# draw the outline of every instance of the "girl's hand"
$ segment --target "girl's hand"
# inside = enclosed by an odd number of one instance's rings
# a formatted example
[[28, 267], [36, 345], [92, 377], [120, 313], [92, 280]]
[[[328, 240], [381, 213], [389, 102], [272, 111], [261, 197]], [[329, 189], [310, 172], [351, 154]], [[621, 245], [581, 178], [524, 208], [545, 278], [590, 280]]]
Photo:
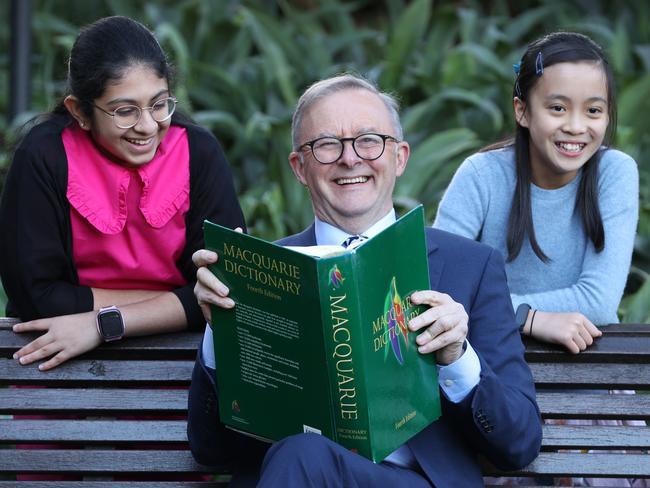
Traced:
[[21, 364], [26, 365], [47, 358], [51, 358], [38, 366], [43, 371], [51, 369], [70, 359], [93, 349], [100, 345], [102, 341], [95, 324], [96, 312], [91, 312], [41, 319], [17, 324], [13, 326], [13, 331], [18, 333], [25, 332], [43, 331], [45, 333], [13, 354], [14, 359], [18, 359]]
[[542, 341], [562, 345], [572, 353], [576, 354], [584, 350], [593, 343], [593, 339], [602, 335], [602, 333], [593, 323], [582, 314], [575, 312], [566, 313], [554, 312], [546, 312], [538, 310], [535, 314], [532, 324], [532, 330], [528, 329], [531, 336], [536, 339]]

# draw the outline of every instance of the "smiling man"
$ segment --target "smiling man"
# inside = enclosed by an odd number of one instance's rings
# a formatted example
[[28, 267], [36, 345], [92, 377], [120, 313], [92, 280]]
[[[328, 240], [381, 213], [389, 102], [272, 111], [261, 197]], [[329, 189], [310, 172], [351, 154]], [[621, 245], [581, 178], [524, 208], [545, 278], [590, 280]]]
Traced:
[[[317, 434], [299, 434], [267, 446], [229, 431], [219, 424], [213, 371], [219, 359], [214, 357], [211, 328], [207, 326], [205, 340], [195, 367], [189, 398], [188, 438], [196, 460], [208, 464], [229, 464], [235, 471], [234, 483], [255, 485], [261, 464], [258, 486], [425, 487], [483, 487], [477, 455], [481, 454], [501, 468], [512, 469], [523, 467], [536, 457], [541, 443], [541, 429], [531, 373], [524, 360], [523, 349], [509, 297], [502, 258], [491, 248], [438, 230], [426, 228], [430, 289], [413, 293], [411, 302], [427, 305], [429, 309], [409, 322], [410, 331], [416, 332], [419, 353], [437, 355], [443, 414], [439, 419], [388, 456], [382, 463], [376, 464]], [[314, 224], [301, 233], [278, 241], [284, 245], [344, 244], [355, 238], [370, 239], [396, 220], [392, 197], [396, 179], [405, 171], [411, 149], [403, 139], [396, 101], [359, 76], [343, 75], [321, 81], [308, 88], [299, 101], [292, 122], [293, 150], [288, 158], [297, 179], [309, 189], [315, 216]], [[195, 252], [194, 261], [199, 267], [195, 293], [208, 321], [211, 303], [227, 309], [237, 305], [228, 295], [229, 291], [205, 266], [219, 258], [215, 253], [203, 250]]]

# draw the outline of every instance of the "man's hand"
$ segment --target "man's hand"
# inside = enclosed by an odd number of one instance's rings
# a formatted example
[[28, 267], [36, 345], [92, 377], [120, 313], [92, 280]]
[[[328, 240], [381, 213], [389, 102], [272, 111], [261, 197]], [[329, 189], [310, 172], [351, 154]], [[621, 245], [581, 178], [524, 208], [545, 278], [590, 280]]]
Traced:
[[97, 330], [95, 320], [97, 313], [93, 311], [84, 313], [47, 318], [17, 324], [13, 326], [13, 331], [18, 333], [25, 332], [41, 331], [45, 333], [13, 354], [13, 357], [24, 365], [50, 357], [50, 359], [39, 365], [39, 369], [43, 371], [53, 368], [70, 359], [95, 348], [101, 344], [102, 340]]
[[431, 290], [414, 292], [411, 296], [411, 302], [415, 304], [428, 305], [430, 308], [409, 322], [409, 331], [422, 331], [417, 337], [418, 351], [423, 354], [435, 352], [437, 361], [441, 365], [451, 364], [463, 355], [463, 346], [468, 330], [468, 316], [462, 305], [456, 302], [448, 295]]
[[227, 309], [233, 308], [236, 304], [232, 299], [228, 297], [229, 291], [228, 287], [221, 282], [206, 266], [215, 263], [218, 259], [217, 253], [203, 249], [195, 252], [192, 257], [193, 262], [197, 267], [197, 282], [194, 289], [194, 293], [200, 306], [206, 321], [211, 322], [211, 304]]
[[567, 313], [553, 312], [546, 312], [539, 310], [535, 313], [532, 325], [532, 330], [528, 329], [529, 335], [538, 340], [562, 345], [572, 353], [576, 354], [584, 350], [593, 343], [593, 339], [602, 335], [602, 332], [588, 319], [580, 313], [574, 312]]

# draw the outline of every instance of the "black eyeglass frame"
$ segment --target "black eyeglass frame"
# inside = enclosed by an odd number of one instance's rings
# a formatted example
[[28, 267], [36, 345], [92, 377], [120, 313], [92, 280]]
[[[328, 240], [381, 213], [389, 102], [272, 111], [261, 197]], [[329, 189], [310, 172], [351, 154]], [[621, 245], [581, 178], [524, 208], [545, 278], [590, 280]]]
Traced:
[[[317, 162], [321, 164], [333, 164], [341, 158], [345, 149], [345, 142], [350, 141], [352, 142], [352, 147], [356, 155], [360, 158], [367, 161], [373, 161], [379, 159], [385, 151], [386, 143], [387, 140], [391, 140], [397, 143], [401, 142], [400, 140], [392, 136], [378, 133], [364, 133], [354, 137], [340, 138], [332, 136], [327, 136], [319, 137], [310, 141], [308, 141], [299, 146], [298, 150], [302, 150], [305, 147], [309, 147], [312, 155]], [[314, 144], [323, 139], [333, 139], [338, 140], [341, 144], [341, 150], [338, 156], [330, 162], [324, 162], [318, 159], [314, 151]], [[360, 155], [355, 144], [358, 139], [369, 135], [376, 136], [381, 138], [383, 143], [382, 149], [378, 156], [371, 158], [367, 158]]]
[[[116, 126], [121, 129], [128, 129], [133, 127], [138, 124], [142, 117], [142, 113], [146, 110], [151, 111], [152, 117], [156, 122], [163, 122], [171, 118], [179, 101], [174, 97], [169, 96], [161, 99], [155, 102], [150, 106], [146, 107], [141, 107], [137, 105], [129, 104], [121, 105], [111, 112], [108, 111], [93, 103], [92, 105], [107, 115], [113, 117], [113, 120]], [[139, 112], [138, 118], [132, 125], [124, 126], [118, 125], [116, 118], [115, 120], [117, 110], [128, 108], [137, 108]], [[173, 102], [173, 107], [165, 118], [158, 120], [153, 117], [153, 112], [154, 106], [161, 102], [168, 101], [170, 100]]]

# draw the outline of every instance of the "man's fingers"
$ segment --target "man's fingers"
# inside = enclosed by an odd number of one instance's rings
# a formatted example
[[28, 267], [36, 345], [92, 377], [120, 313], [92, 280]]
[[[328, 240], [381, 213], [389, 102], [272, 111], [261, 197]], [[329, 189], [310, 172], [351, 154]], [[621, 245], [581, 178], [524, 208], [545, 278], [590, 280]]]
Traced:
[[192, 260], [195, 266], [199, 267], [203, 267], [214, 263], [218, 260], [218, 256], [215, 252], [205, 249], [201, 249], [194, 252], [192, 256]]
[[221, 282], [210, 270], [204, 267], [202, 267], [197, 270], [197, 279], [199, 286], [199, 288], [202, 287], [206, 288], [210, 291], [222, 297], [226, 297], [229, 293], [228, 287]]
[[418, 305], [427, 305], [431, 307], [438, 306], [447, 303], [451, 300], [449, 296], [445, 294], [431, 290], [420, 290], [422, 291], [417, 291], [411, 294], [410, 298], [412, 303]]

